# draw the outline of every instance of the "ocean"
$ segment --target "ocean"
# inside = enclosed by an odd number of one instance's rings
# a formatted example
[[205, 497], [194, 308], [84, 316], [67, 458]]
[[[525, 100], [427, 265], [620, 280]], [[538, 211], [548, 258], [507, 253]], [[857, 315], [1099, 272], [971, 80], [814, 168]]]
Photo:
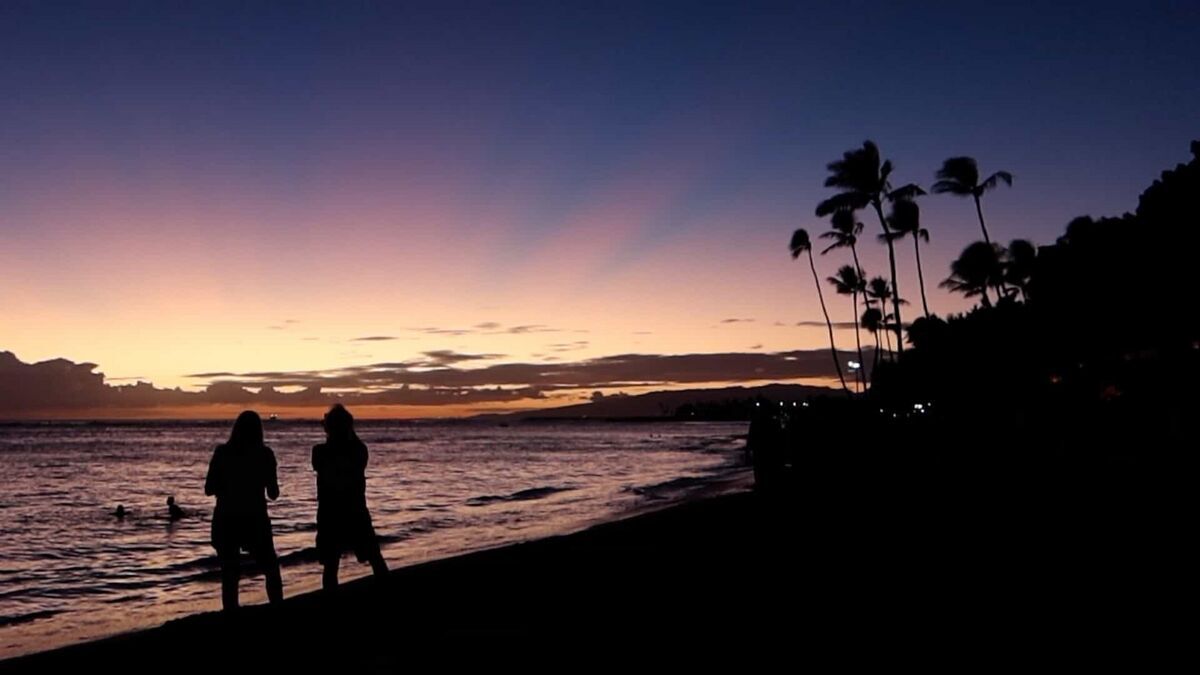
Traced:
[[[0, 424], [0, 659], [154, 625], [183, 615], [220, 608], [219, 569], [209, 538], [213, 499], [203, 495], [204, 479], [213, 448], [228, 437], [230, 422], [173, 422]], [[370, 450], [367, 483], [368, 502], [388, 565], [396, 567], [565, 532], [709, 493], [739, 489], [747, 483], [742, 460], [746, 423], [673, 423], [560, 422], [499, 424], [495, 422], [359, 421], [358, 432]], [[278, 459], [281, 498], [269, 506], [287, 596], [318, 588], [321, 580], [315, 550], [316, 485], [310, 462], [311, 446], [324, 438], [318, 421], [273, 421], [266, 423], [267, 442]], [[262, 575], [243, 573], [242, 604], [265, 602]], [[370, 572], [350, 555], [342, 563], [343, 582]], [[165, 501], [171, 495], [187, 514], [181, 521], [170, 521]], [[122, 520], [112, 514], [119, 503], [129, 512]]]

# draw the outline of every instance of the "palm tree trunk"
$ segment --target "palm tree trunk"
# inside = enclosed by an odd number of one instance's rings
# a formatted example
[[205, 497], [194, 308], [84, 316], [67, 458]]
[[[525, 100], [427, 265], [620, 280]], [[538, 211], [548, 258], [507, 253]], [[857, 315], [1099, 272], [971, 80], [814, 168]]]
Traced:
[[[890, 270], [892, 285], [892, 291], [893, 313], [898, 326], [902, 326], [900, 307], [900, 296], [898, 290], [897, 278], [894, 247], [886, 221], [879, 201], [874, 201], [873, 204], [885, 235], [885, 242], [888, 248]], [[897, 351], [902, 354], [903, 350], [902, 340], [898, 340]]]
[[[889, 361], [894, 361], [894, 356], [891, 341], [891, 330], [887, 322], [885, 314], [882, 321], [886, 352]], [[885, 305], [881, 300], [881, 306]]]
[[843, 372], [838, 358], [831, 320], [829, 316], [823, 296], [811, 249], [808, 249], [808, 255], [812, 272], [820, 303], [827, 326], [831, 348], [831, 352], [837, 374], [842, 385], [848, 395], [852, 394], [845, 380]]
[[987, 231], [984, 218], [981, 207], [981, 201], [978, 195], [974, 195], [974, 200], [977, 211], [977, 213], [985, 243], [991, 246], [991, 241]]
[[874, 372], [880, 361], [881, 346], [878, 329], [873, 331], [876, 347], [873, 357], [873, 366], [872, 371]]
[[[862, 351], [861, 344], [858, 332], [860, 323], [856, 317], [855, 321], [856, 341], [860, 366], [861, 381], [864, 391], [867, 383], [863, 365], [865, 362]], [[859, 262], [856, 250], [856, 245], [852, 244], [851, 247], [854, 264], [860, 280], [865, 280], [863, 270]], [[857, 318], [857, 291], [855, 297], [855, 310]], [[864, 293], [864, 305], [867, 304]]]
[[[978, 217], [985, 242], [990, 248], [991, 242], [986, 227], [981, 205], [981, 201], [978, 195], [973, 195]], [[1007, 290], [1002, 279], [998, 280], [998, 300], [1007, 295]]]
[[928, 309], [926, 295], [923, 280], [923, 274], [919, 251], [919, 237], [914, 233], [914, 244], [920, 289], [923, 308], [925, 318], [929, 318], [930, 314]]
[[865, 361], [862, 350], [859, 329], [859, 324], [857, 310], [857, 300], [858, 294], [856, 289], [852, 295], [852, 317], [854, 321], [856, 344], [859, 367], [856, 371], [856, 378], [860, 384], [859, 393], [864, 392], [866, 387], [865, 374], [863, 371], [863, 365]]

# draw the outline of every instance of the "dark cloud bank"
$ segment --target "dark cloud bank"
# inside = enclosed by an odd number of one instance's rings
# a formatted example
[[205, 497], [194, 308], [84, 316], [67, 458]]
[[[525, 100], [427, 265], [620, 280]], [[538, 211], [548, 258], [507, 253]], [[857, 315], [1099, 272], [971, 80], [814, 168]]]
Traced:
[[540, 363], [504, 363], [467, 368], [458, 365], [501, 358], [500, 354], [465, 354], [439, 349], [410, 361], [373, 364], [328, 370], [283, 372], [213, 372], [188, 375], [206, 386], [202, 392], [158, 388], [147, 382], [125, 385], [108, 384], [96, 364], [57, 359], [26, 364], [9, 352], [0, 351], [0, 420], [89, 411], [145, 409], [216, 405], [295, 407], [327, 405], [336, 400], [357, 405], [401, 405], [424, 406], [532, 402], [556, 393], [627, 387], [645, 387], [834, 377], [829, 352], [822, 350], [769, 353], [730, 353], [667, 355], [627, 354], [570, 362]]

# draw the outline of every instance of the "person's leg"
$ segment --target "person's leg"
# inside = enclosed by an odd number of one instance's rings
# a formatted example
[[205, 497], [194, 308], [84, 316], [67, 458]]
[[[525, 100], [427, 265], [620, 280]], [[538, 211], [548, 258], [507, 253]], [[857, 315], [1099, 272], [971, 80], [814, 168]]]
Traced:
[[270, 563], [264, 565], [264, 571], [266, 578], [266, 588], [268, 599], [271, 604], [279, 603], [283, 601], [282, 581], [280, 567], [277, 559], [273, 559]]
[[330, 556], [323, 564], [324, 566], [322, 578], [322, 585], [325, 590], [332, 590], [338, 586], [338, 572], [340, 561], [340, 556]]
[[373, 574], [377, 576], [382, 576], [388, 574], [388, 568], [379, 548], [377, 546], [371, 553], [369, 557], [369, 561], [373, 571]]
[[219, 556], [221, 564], [222, 594], [222, 605], [224, 610], [229, 611], [235, 610], [239, 607], [238, 592], [238, 585], [240, 577], [240, 562], [238, 554], [234, 552], [233, 554], [226, 553]]
[[281, 573], [278, 558], [271, 538], [267, 536], [260, 539], [252, 553], [258, 566], [264, 572], [268, 601], [273, 604], [282, 602], [283, 597]]

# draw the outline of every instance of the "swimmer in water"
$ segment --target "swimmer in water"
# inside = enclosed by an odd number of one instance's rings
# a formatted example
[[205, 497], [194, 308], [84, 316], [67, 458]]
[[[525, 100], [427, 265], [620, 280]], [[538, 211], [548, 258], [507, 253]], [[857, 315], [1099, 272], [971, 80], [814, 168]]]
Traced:
[[126, 511], [125, 507], [120, 503], [116, 508], [113, 514], [118, 520], [124, 519], [126, 515]]
[[176, 504], [173, 496], [169, 496], [166, 501], [168, 508], [169, 517], [171, 521], [176, 521], [182, 519], [185, 515], [184, 510]]

